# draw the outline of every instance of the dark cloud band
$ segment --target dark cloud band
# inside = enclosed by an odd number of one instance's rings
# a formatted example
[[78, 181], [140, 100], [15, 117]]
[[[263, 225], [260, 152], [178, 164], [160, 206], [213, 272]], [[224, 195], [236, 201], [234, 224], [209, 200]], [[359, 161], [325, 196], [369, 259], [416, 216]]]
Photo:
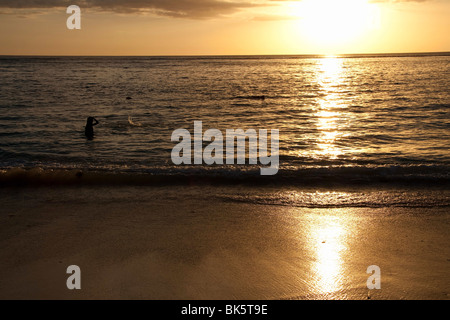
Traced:
[[176, 17], [182, 17], [199, 19], [204, 18], [209, 18], [222, 15], [231, 14], [243, 9], [266, 5], [262, 2], [214, 0], [79, 0], [18, 0], [14, 1], [8, 0], [0, 0], [0, 8], [24, 9], [27, 8], [51, 8], [66, 7], [74, 4], [84, 8], [93, 8], [102, 10], [127, 13], [145, 11], [150, 11], [160, 15]]
[[[67, 7], [74, 4], [84, 8], [91, 8], [106, 11], [124, 13], [149, 12], [159, 15], [174, 17], [196, 19], [206, 19], [234, 13], [244, 9], [265, 6], [275, 6], [282, 2], [291, 1], [302, 1], [300, 0], [0, 0], [0, 8], [19, 9], [43, 9]], [[369, 2], [375, 3], [380, 2], [425, 2], [431, 0], [369, 0]], [[259, 18], [262, 20], [276, 20], [280, 18], [269, 16]]]

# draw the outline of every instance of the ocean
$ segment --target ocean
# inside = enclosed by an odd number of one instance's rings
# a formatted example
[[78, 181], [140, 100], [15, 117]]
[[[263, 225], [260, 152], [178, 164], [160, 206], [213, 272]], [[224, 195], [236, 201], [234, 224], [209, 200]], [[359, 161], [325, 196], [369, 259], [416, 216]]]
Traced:
[[[194, 121], [203, 121], [203, 129], [278, 129], [280, 133], [280, 169], [277, 175], [266, 180], [297, 184], [322, 183], [372, 183], [376, 182], [449, 184], [450, 144], [450, 55], [374, 56], [336, 57], [297, 56], [201, 57], [0, 57], [0, 102], [1, 116], [0, 165], [3, 177], [16, 169], [65, 170], [70, 169], [120, 173], [142, 173], [160, 176], [187, 175], [216, 177], [219, 184], [221, 179], [247, 177], [259, 173], [253, 165], [206, 165], [176, 166], [171, 161], [171, 150], [176, 144], [170, 140], [173, 130], [185, 128], [192, 132]], [[87, 116], [93, 116], [101, 122], [95, 129], [95, 139], [89, 142], [83, 134]]]
[[[171, 57], [0, 57], [0, 248], [0, 298], [187, 299], [448, 299], [450, 175], [450, 54], [401, 54], [397, 55]], [[279, 130], [279, 171], [274, 175], [260, 175], [261, 164], [251, 164], [247, 153], [246, 164], [174, 164], [170, 155], [177, 143], [170, 138], [176, 129], [185, 129], [193, 135], [195, 121], [202, 121], [203, 132], [209, 129]], [[83, 272], [82, 290], [67, 290], [66, 267], [77, 264]], [[380, 266], [382, 290], [372, 290], [366, 286], [368, 266]], [[92, 141], [85, 136], [86, 119], [91, 116], [98, 120]]]

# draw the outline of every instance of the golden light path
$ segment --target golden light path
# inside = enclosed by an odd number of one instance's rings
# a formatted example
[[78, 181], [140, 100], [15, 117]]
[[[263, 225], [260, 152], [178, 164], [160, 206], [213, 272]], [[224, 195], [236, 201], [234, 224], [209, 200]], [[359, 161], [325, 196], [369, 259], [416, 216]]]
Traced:
[[335, 141], [340, 134], [337, 122], [341, 116], [341, 110], [347, 107], [340, 98], [340, 94], [337, 89], [342, 84], [342, 59], [334, 57], [327, 57], [329, 58], [320, 59], [317, 74], [317, 81], [321, 86], [324, 93], [324, 97], [318, 101], [319, 107], [316, 114], [318, 119], [317, 128], [321, 133], [318, 142], [318, 150], [316, 151], [316, 155], [321, 157], [325, 156], [330, 159], [334, 159], [342, 154], [342, 150], [335, 145]]
[[[315, 292], [319, 294], [325, 294], [339, 291], [342, 285], [342, 258], [341, 254], [345, 247], [343, 239], [345, 235], [345, 231], [343, 227], [343, 217], [337, 216], [327, 216], [323, 217], [316, 217], [316, 223], [311, 225], [310, 237], [312, 237], [315, 260], [313, 271], [316, 280], [314, 284]], [[318, 119], [317, 128], [321, 133], [319, 139], [317, 152], [319, 156], [324, 156], [330, 159], [338, 157], [343, 151], [334, 144], [340, 133], [337, 123], [341, 115], [341, 109], [347, 107], [341, 100], [337, 91], [342, 81], [342, 59], [331, 56], [320, 60], [319, 65], [319, 71], [317, 74], [317, 80], [320, 84], [325, 95], [319, 102], [319, 107], [316, 114]]]
[[[312, 133], [304, 133], [303, 139], [314, 141], [310, 148], [292, 151], [295, 156], [301, 157], [331, 160], [336, 159], [341, 155], [345, 153], [349, 155], [360, 152], [361, 150], [354, 149], [349, 146], [344, 147], [335, 143], [341, 138], [349, 135], [347, 128], [350, 124], [352, 115], [348, 111], [350, 100], [342, 94], [346, 90], [346, 70], [343, 66], [345, 59], [332, 56], [324, 58], [317, 59], [313, 68], [314, 77], [310, 80], [312, 84], [317, 84], [318, 90], [314, 101], [311, 101], [311, 106], [314, 111], [312, 121], [315, 121], [316, 132]], [[301, 131], [302, 126], [296, 127], [296, 123], [291, 123], [295, 128], [296, 132]]]
[[[332, 209], [334, 213], [323, 215], [311, 214], [308, 233], [310, 253], [313, 262], [311, 266], [311, 290], [316, 296], [329, 297], [345, 288], [344, 280], [345, 268], [343, 262], [346, 255], [349, 228], [353, 227], [347, 212], [341, 212], [337, 209]], [[344, 59], [332, 56], [317, 60], [316, 82], [320, 85], [321, 94], [315, 104], [317, 121], [316, 126], [318, 132], [316, 149], [311, 156], [329, 159], [335, 159], [346, 151], [335, 143], [345, 132], [340, 126], [346, 123], [348, 104], [342, 96], [341, 90], [344, 84], [345, 78]], [[316, 192], [313, 196], [318, 198], [319, 203], [321, 198], [338, 197], [348, 197], [347, 193], [326, 193]]]

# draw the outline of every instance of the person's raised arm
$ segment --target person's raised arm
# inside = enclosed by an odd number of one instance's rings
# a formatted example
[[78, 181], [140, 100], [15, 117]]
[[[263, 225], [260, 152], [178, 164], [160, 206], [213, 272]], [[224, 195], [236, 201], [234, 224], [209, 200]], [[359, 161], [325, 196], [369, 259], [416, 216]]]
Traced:
[[99, 121], [98, 120], [94, 118], [93, 120], [96, 122], [92, 124], [95, 125], [99, 124]]

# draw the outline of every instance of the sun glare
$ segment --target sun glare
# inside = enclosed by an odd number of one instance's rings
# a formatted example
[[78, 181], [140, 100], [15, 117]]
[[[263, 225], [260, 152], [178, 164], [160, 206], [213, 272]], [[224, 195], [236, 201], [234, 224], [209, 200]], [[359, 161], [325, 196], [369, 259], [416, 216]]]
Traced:
[[377, 7], [373, 4], [369, 4], [367, 0], [305, 0], [298, 4], [298, 14], [301, 19], [301, 26], [306, 35], [311, 38], [310, 40], [319, 45], [330, 46], [346, 44], [354, 40], [359, 36], [364, 35], [364, 32], [376, 26], [378, 19]]

